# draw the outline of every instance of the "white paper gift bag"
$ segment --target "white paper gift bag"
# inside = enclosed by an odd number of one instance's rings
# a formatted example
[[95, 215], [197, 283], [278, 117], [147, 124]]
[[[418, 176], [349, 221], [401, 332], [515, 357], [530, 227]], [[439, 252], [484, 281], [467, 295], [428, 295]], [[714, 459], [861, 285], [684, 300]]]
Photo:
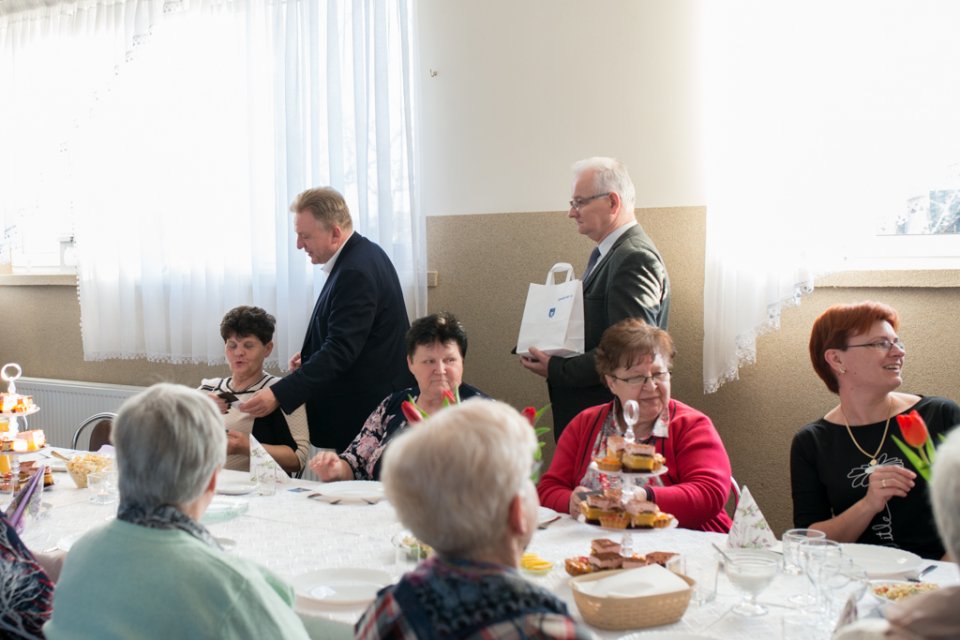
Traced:
[[[573, 266], [567, 263], [557, 263], [548, 272], [545, 284], [530, 283], [528, 291], [517, 344], [517, 354], [528, 355], [530, 347], [535, 347], [552, 356], [568, 356], [584, 353], [584, 322], [582, 282], [574, 278]], [[558, 275], [566, 277], [561, 283], [556, 280]]]

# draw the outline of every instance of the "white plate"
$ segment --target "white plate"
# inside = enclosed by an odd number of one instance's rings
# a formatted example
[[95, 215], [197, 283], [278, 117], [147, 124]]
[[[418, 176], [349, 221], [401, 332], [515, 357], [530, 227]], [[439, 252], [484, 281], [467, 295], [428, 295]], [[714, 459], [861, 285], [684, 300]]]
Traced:
[[554, 510], [543, 506], [538, 506], [538, 525], [543, 525], [551, 522], [558, 518], [560, 514]]
[[79, 532], [69, 535], [65, 536], [57, 542], [57, 548], [66, 552], [70, 550], [76, 541], [87, 532]]
[[384, 496], [383, 483], [375, 481], [353, 481], [347, 481], [324, 483], [313, 494], [331, 503], [347, 502], [354, 503], [374, 503], [380, 501]]
[[257, 484], [251, 481], [229, 480], [218, 479], [216, 493], [223, 495], [237, 496], [250, 494], [257, 489]]
[[296, 576], [291, 582], [299, 599], [315, 604], [352, 605], [365, 604], [373, 600], [380, 589], [393, 583], [393, 578], [386, 572], [374, 569], [344, 567], [318, 570]]
[[583, 514], [580, 514], [577, 519], [581, 523], [606, 531], [625, 533], [636, 533], [649, 532], [661, 530], [677, 528], [678, 526], [678, 520], [673, 515], [670, 524], [665, 527], [658, 528], [654, 527], [648, 528], [640, 528], [632, 527], [621, 529], [622, 528], [605, 527], [601, 525], [587, 522]]
[[207, 509], [201, 518], [202, 524], [210, 524], [227, 521], [237, 517], [246, 512], [249, 506], [248, 501], [237, 498], [231, 498], [219, 496], [215, 496]]
[[908, 576], [918, 572], [923, 562], [922, 558], [910, 552], [893, 548], [874, 545], [846, 543], [841, 545], [843, 556], [850, 558], [866, 572], [869, 578], [892, 578]]
[[634, 633], [621, 637], [621, 640], [715, 640], [715, 636], [710, 636], [697, 633], [682, 631], [657, 631], [653, 632], [642, 632]]
[[633, 478], [648, 478], [657, 477], [668, 472], [668, 467], [663, 465], [655, 471], [649, 472], [645, 472], [621, 471], [617, 472], [600, 470], [595, 460], [589, 464], [589, 468], [599, 473], [610, 475], [618, 475], [622, 477]]

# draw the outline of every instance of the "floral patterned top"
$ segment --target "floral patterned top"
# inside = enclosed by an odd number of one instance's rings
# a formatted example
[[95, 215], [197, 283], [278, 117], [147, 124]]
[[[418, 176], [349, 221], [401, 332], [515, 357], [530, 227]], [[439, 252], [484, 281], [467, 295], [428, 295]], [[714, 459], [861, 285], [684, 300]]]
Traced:
[[[411, 387], [395, 393], [383, 400], [365, 422], [360, 432], [340, 456], [352, 469], [356, 480], [378, 480], [380, 473], [380, 462], [382, 454], [390, 439], [407, 428], [408, 424], [402, 413], [401, 404], [410, 398], [417, 398], [420, 392], [418, 387]], [[474, 387], [464, 383], [458, 388], [461, 401], [474, 397], [490, 398]]]

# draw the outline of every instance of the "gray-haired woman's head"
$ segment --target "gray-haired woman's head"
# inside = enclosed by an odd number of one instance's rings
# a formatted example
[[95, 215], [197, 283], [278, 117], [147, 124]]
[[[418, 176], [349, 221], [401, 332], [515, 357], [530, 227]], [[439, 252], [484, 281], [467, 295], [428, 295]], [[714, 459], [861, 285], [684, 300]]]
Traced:
[[215, 404], [204, 393], [179, 385], [160, 383], [124, 401], [113, 424], [112, 433], [119, 474], [118, 482], [121, 502], [137, 504], [147, 508], [163, 505], [183, 506], [200, 496], [204, 491], [214, 470], [223, 465], [226, 453], [226, 440], [224, 428]]
[[956, 562], [960, 562], [960, 427], [954, 427], [945, 440], [937, 450], [936, 458], [933, 465], [930, 492], [936, 524], [945, 549]]
[[443, 409], [392, 442], [385, 451], [382, 478], [387, 496], [402, 521], [418, 538], [446, 556], [467, 558], [502, 548], [509, 543], [508, 526], [510, 505], [515, 497], [521, 496], [528, 510], [535, 514], [537, 501], [535, 488], [530, 480], [536, 440], [529, 422], [510, 406], [497, 401], [473, 399], [456, 406]]

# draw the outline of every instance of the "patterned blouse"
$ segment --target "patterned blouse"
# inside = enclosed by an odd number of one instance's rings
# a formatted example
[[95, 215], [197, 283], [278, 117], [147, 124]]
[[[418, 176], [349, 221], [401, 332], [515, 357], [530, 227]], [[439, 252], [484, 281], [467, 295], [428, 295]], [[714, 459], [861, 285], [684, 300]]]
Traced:
[[[381, 455], [386, 446], [393, 437], [407, 428], [408, 424], [402, 413], [401, 406], [403, 402], [411, 398], [417, 398], [420, 392], [418, 387], [411, 387], [393, 394], [384, 399], [369, 417], [360, 432], [340, 456], [351, 468], [356, 479], [361, 480], [379, 480]], [[461, 401], [474, 397], [489, 398], [487, 395], [470, 385], [464, 383], [458, 388]]]
[[587, 640], [595, 637], [591, 631], [571, 618], [564, 603], [545, 589], [522, 578], [515, 570], [505, 566], [461, 560], [445, 559], [435, 556], [424, 561], [397, 583], [382, 590], [355, 626], [355, 638], [362, 640], [389, 638], [398, 640], [439, 639], [513, 640], [528, 639]]

